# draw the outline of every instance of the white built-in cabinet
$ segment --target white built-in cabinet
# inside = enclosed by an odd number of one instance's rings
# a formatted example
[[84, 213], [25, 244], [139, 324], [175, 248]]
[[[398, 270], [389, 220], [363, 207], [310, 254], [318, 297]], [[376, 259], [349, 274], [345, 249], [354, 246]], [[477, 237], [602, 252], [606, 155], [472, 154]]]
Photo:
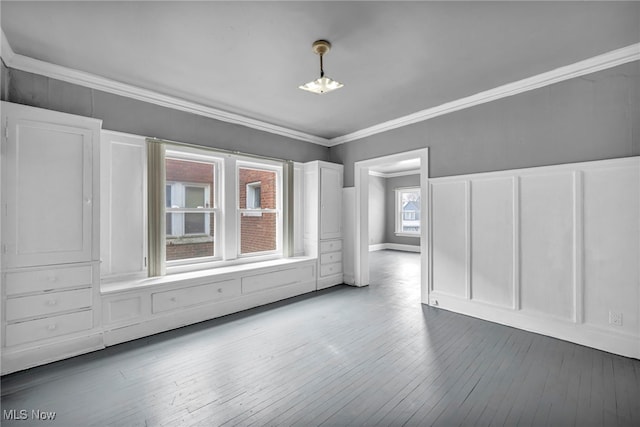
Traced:
[[84, 353], [129, 340], [254, 307], [342, 283], [342, 166], [325, 162], [294, 163], [294, 257], [151, 278], [147, 277], [147, 149], [145, 137], [101, 130], [101, 120], [2, 102], [1, 210], [0, 305], [2, 357], [2, 375]]
[[313, 161], [304, 164], [305, 211], [304, 220], [304, 237], [305, 255], [318, 258], [318, 273], [317, 288], [321, 289], [343, 283], [342, 252], [342, 200], [343, 166], [323, 161]]
[[111, 281], [147, 277], [147, 170], [146, 141], [145, 137], [103, 130], [101, 134], [100, 157], [100, 184], [101, 188], [100, 241], [101, 277], [103, 281]]
[[93, 333], [99, 324], [99, 288], [98, 284], [99, 232], [99, 145], [101, 121], [32, 107], [2, 102], [2, 186], [1, 190], [2, 216], [1, 236], [2, 246], [1, 266], [2, 280], [2, 373], [9, 372], [103, 347], [99, 332]]

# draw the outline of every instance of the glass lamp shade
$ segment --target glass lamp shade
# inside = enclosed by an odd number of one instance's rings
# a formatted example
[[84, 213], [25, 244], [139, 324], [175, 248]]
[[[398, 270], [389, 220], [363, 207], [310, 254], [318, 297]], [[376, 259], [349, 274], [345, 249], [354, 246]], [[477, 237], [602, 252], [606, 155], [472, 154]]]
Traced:
[[301, 89], [318, 94], [323, 94], [340, 88], [344, 86], [344, 85], [327, 77], [323, 76], [323, 77], [300, 86], [298, 87]]

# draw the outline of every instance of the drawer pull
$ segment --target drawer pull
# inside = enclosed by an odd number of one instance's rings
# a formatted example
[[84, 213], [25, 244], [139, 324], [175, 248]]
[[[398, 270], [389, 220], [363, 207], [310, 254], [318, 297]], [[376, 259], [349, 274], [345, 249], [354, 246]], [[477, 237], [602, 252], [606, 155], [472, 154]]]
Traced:
[[217, 292], [218, 290], [218, 293], [223, 293], [223, 289], [222, 288], [218, 288]]
[[56, 330], [57, 326], [56, 324], [50, 324], [47, 326], [47, 330], [52, 331]]
[[49, 306], [53, 306], [57, 305], [58, 301], [55, 299], [49, 299], [51, 300], [47, 300], [46, 305]]
[[172, 302], [177, 302], [177, 297], [171, 297], [170, 300]]
[[47, 277], [47, 279], [48, 281], [53, 283], [57, 282], [57, 276], [53, 275], [51, 275]]

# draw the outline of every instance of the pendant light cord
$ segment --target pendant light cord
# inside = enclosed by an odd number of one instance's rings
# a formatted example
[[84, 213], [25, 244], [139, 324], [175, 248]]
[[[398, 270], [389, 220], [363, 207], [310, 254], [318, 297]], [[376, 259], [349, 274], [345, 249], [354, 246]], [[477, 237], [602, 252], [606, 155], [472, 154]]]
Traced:
[[320, 67], [321, 71], [320, 76], [321, 78], [324, 77], [323, 62], [323, 54], [319, 54], [320, 58]]

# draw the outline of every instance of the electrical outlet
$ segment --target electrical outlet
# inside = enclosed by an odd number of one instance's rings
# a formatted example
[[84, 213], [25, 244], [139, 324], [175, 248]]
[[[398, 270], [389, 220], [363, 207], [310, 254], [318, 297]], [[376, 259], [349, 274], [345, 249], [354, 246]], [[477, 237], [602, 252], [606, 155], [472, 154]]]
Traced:
[[616, 326], [622, 326], [623, 324], [623, 317], [622, 313], [618, 312], [609, 311], [609, 324]]

